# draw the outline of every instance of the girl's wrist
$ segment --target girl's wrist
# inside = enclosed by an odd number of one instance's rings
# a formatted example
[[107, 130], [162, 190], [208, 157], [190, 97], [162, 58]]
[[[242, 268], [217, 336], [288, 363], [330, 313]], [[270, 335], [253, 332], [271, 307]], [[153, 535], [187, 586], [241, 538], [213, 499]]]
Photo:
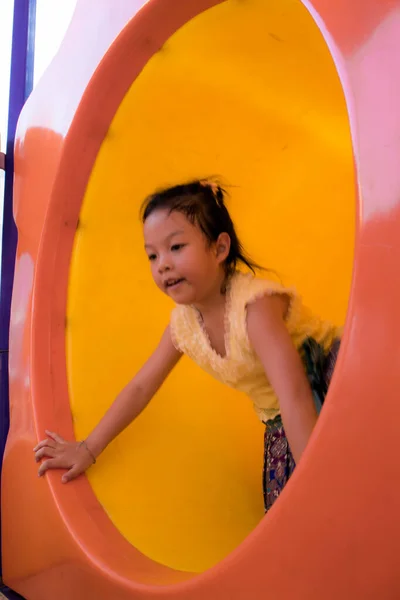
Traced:
[[84, 447], [87, 452], [92, 460], [92, 463], [95, 464], [96, 462], [96, 457], [92, 451], [89, 447], [86, 441], [87, 440], [83, 440], [79, 442], [78, 449], [79, 449], [82, 447]]
[[95, 433], [91, 432], [84, 440], [91, 453], [96, 460], [105, 448], [107, 444], [102, 441], [101, 436], [98, 436], [96, 432]]

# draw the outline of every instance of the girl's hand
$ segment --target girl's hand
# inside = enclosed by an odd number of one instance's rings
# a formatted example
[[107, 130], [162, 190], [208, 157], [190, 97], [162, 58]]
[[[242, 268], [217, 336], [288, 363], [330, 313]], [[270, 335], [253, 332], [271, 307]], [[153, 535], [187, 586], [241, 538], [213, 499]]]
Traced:
[[43, 461], [38, 472], [38, 476], [43, 476], [48, 469], [67, 469], [67, 471], [62, 477], [62, 482], [67, 483], [86, 471], [96, 460], [84, 442], [68, 442], [56, 433], [45, 430], [48, 438], [39, 442], [34, 449], [36, 463], [48, 456], [48, 459]]

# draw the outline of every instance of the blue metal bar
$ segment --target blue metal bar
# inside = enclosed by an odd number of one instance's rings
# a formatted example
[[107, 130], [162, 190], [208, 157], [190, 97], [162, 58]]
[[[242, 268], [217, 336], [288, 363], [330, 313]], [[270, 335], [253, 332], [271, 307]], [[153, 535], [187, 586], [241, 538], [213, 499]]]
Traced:
[[8, 127], [6, 154], [5, 192], [4, 197], [1, 272], [0, 307], [0, 460], [2, 459], [9, 426], [9, 393], [8, 370], [9, 336], [10, 311], [17, 238], [17, 232], [13, 217], [12, 206], [14, 165], [13, 152], [17, 122], [23, 106], [32, 89], [33, 77], [36, 0], [14, 0], [14, 7], [9, 102]]
[[3, 596], [0, 595], [0, 599], [4, 596], [7, 600], [24, 600], [22, 596], [19, 595], [15, 592], [11, 590], [7, 587], [1, 587], [0, 590], [0, 594], [3, 594]]

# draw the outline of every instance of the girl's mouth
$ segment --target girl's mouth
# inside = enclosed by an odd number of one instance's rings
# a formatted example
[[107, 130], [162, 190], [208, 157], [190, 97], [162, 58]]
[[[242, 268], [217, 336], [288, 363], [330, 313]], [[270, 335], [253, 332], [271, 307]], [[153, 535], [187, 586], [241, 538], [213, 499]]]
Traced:
[[185, 281], [184, 278], [179, 278], [175, 279], [171, 279], [167, 280], [164, 284], [165, 288], [169, 290], [175, 288], [184, 281]]

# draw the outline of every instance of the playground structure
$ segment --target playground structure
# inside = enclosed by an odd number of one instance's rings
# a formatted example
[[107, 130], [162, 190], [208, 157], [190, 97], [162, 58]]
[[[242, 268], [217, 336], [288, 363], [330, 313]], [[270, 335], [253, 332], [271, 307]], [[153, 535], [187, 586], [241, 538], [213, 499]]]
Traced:
[[[397, 460], [399, 299], [399, 180], [397, 160], [400, 136], [398, 58], [400, 47], [400, 0], [354, 0], [350, 11], [347, 0], [280, 0], [165, 0], [135, 1], [80, 0], [60, 50], [25, 106], [19, 121], [15, 149], [14, 212], [19, 234], [11, 320], [10, 390], [11, 424], [3, 466], [2, 515], [4, 580], [29, 600], [167, 598], [180, 600], [265, 598], [302, 599], [398, 598], [400, 591], [397, 569], [400, 534], [397, 513], [400, 491], [395, 484], [400, 468]], [[87, 476], [63, 487], [56, 471], [39, 480], [31, 449], [48, 428], [68, 438], [82, 438], [94, 426], [119, 389], [151, 351], [171, 308], [153, 289], [143, 252], [138, 213], [141, 199], [155, 187], [196, 176], [220, 173], [232, 187], [230, 205], [246, 245], [255, 257], [296, 283], [309, 305], [337, 322], [347, 321], [338, 366], [327, 402], [305, 455], [281, 498], [267, 517], [262, 518], [260, 478], [262, 429], [244, 399], [214, 384], [187, 363], [180, 367], [141, 418], [112, 444]]]

